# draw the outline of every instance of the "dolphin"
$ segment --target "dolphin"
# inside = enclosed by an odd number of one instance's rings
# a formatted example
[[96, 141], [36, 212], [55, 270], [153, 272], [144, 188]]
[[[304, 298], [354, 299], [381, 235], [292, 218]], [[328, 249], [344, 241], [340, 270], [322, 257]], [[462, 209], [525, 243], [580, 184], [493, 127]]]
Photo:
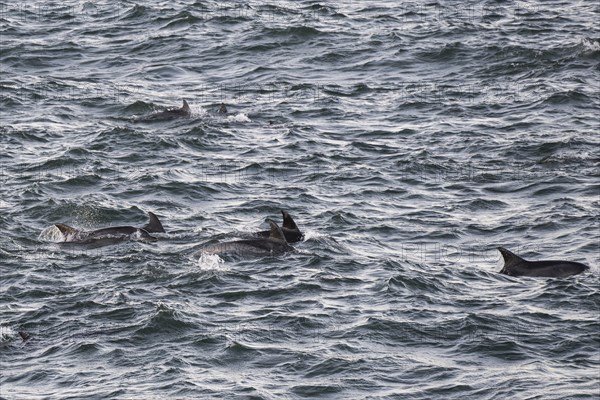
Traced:
[[280, 255], [286, 252], [295, 250], [287, 242], [284, 234], [279, 226], [271, 220], [267, 219], [270, 226], [269, 236], [265, 238], [248, 239], [218, 243], [204, 247], [201, 252], [207, 254], [216, 254], [221, 255], [226, 254], [230, 254], [242, 256], [257, 257], [272, 255]]
[[162, 111], [154, 113], [143, 117], [139, 119], [142, 121], [162, 121], [175, 119], [180, 118], [190, 118], [191, 114], [191, 110], [186, 100], [183, 98], [183, 104], [181, 108], [172, 107]]
[[[304, 238], [304, 234], [300, 231], [292, 217], [285, 210], [280, 210], [283, 218], [283, 224], [281, 230], [282, 230], [286, 240], [288, 243], [292, 243], [302, 241]], [[270, 231], [261, 231], [255, 233], [256, 236], [263, 237], [270, 237]]]
[[31, 337], [32, 336], [28, 333], [24, 331], [19, 331], [18, 334], [21, 338], [23, 342], [27, 342]]
[[534, 261], [528, 261], [516, 255], [503, 247], [497, 247], [498, 251], [500, 252], [504, 259], [505, 264], [500, 273], [516, 277], [520, 276], [537, 277], [567, 277], [581, 273], [590, 268], [582, 263], [567, 261], [550, 260]]
[[157, 216], [153, 212], [148, 212], [150, 222], [141, 228], [137, 228], [132, 226], [121, 226], [104, 228], [92, 231], [81, 231], [64, 224], [55, 224], [55, 227], [62, 233], [65, 238], [64, 242], [80, 244], [88, 244], [103, 240], [115, 239], [118, 241], [129, 239], [136, 239], [145, 242], [156, 242], [158, 239], [149, 233], [164, 233], [165, 231]]
[[217, 112], [217, 113], [222, 114], [227, 114], [228, 112], [226, 105], [223, 103], [221, 103], [221, 104]]

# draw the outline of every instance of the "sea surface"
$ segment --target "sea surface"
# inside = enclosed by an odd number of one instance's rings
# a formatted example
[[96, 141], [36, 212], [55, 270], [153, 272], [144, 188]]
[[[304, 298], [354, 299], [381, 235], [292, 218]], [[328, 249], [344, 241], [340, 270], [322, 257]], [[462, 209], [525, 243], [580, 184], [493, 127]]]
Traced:
[[[600, 6], [597, 1], [302, 1], [76, 1], [0, 2], [0, 399], [600, 399]], [[220, 257], [202, 253], [203, 246], [244, 237], [268, 227], [266, 217], [281, 223], [281, 209], [290, 213], [306, 236], [291, 253], [262, 257]], [[156, 213], [167, 231], [154, 244], [133, 240], [100, 247], [65, 245], [53, 224], [62, 223], [84, 230], [121, 225], [144, 226], [148, 211]], [[567, 278], [515, 278], [499, 274], [503, 264], [497, 246], [503, 246], [527, 259], [565, 259], [590, 265], [587, 273]], [[168, 107], [180, 107], [184, 98], [191, 105], [192, 117], [156, 121], [152, 116]], [[216, 112], [222, 103], [229, 113]]]

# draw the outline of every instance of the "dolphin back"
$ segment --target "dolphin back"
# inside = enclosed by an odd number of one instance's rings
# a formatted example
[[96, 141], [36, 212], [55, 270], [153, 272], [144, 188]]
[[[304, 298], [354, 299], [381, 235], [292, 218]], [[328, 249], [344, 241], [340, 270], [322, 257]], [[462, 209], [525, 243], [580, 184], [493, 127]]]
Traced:
[[503, 255], [505, 263], [500, 273], [512, 276], [547, 277], [567, 277], [581, 273], [588, 269], [589, 267], [581, 263], [569, 261], [551, 260], [528, 261], [518, 256], [504, 248], [498, 247], [499, 252]]
[[77, 229], [61, 223], [57, 223], [59, 224], [55, 224], [55, 227], [62, 233], [65, 238], [65, 240], [74, 240], [78, 238], [82, 235], [82, 232]]
[[304, 240], [304, 235], [299, 229], [291, 215], [282, 209], [281, 211], [283, 219], [282, 229], [285, 235], [288, 242], [295, 242]]
[[207, 254], [220, 254], [218, 255], [230, 254], [245, 257], [253, 257], [271, 255], [279, 255], [289, 251], [293, 251], [293, 247], [289, 245], [282, 230], [274, 221], [267, 219], [271, 227], [268, 238], [252, 239], [218, 243], [204, 247], [201, 252]]
[[502, 271], [509, 270], [513, 267], [523, 264], [527, 263], [527, 261], [508, 250], [502, 247], [497, 248], [501, 254], [504, 260], [504, 267]]
[[283, 210], [280, 210], [282, 215], [283, 221], [282, 227], [292, 230], [299, 230], [295, 222], [289, 213]]
[[275, 222], [270, 219], [266, 219], [270, 225], [271, 230], [270, 228], [269, 240], [281, 241], [282, 242], [286, 244], [287, 244], [287, 241], [284, 234], [282, 230]]
[[149, 233], [165, 233], [165, 231], [161, 223], [158, 218], [154, 213], [150, 212], [148, 212], [149, 220], [148, 224], [141, 228]]
[[183, 99], [183, 104], [181, 108], [174, 107], [165, 109], [165, 110], [148, 115], [136, 118], [135, 121], [143, 122], [164, 121], [171, 120], [179, 118], [189, 118], [191, 115], [191, 110], [189, 105], [185, 99]]
[[[289, 243], [293, 243], [301, 241], [304, 239], [304, 235], [299, 229], [292, 217], [285, 211], [281, 210], [283, 218], [283, 223], [281, 229], [287, 242]], [[268, 238], [271, 234], [271, 230], [267, 230], [254, 233], [254, 235], [261, 237]]]

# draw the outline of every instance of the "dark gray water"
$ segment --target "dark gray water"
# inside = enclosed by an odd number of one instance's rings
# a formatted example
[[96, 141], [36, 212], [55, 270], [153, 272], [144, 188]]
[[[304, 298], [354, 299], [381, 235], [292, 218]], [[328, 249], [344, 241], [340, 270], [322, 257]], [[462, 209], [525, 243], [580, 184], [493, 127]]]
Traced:
[[[527, 399], [600, 398], [600, 223], [600, 122], [600, 9], [597, 2], [349, 2], [345, 5], [324, 2], [283, 0], [260, 2], [0, 2], [1, 90], [0, 165], [1, 191], [0, 397], [8, 399], [134, 398]], [[281, 209], [289, 210], [307, 237], [292, 254], [260, 258], [198, 256], [201, 247], [267, 228], [266, 216], [279, 222]], [[125, 242], [96, 248], [58, 245], [53, 224], [61, 222], [87, 231], [113, 225], [145, 225], [147, 210], [157, 213], [167, 231], [157, 243]], [[529, 259], [567, 259], [591, 266], [585, 274], [563, 279], [514, 278], [498, 274], [502, 264], [496, 246], [505, 247]], [[191, 118], [159, 121], [147, 117], [168, 107], [179, 107], [184, 97], [192, 108]], [[31, 339], [23, 343], [16, 332], [30, 332]], [[227, 104], [229, 115], [217, 114], [220, 103]]]

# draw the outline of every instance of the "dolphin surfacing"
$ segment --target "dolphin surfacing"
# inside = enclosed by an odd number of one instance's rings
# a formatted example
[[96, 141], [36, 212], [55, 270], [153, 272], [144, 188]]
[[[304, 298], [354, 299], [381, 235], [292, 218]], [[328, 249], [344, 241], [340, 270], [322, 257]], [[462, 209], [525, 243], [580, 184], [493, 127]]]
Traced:
[[186, 100], [184, 98], [182, 107], [178, 108], [176, 107], [168, 108], [162, 111], [157, 112], [137, 119], [139, 121], [144, 121], [148, 122], [155, 121], [164, 121], [176, 119], [181, 118], [190, 118], [191, 114], [191, 110]]
[[82, 231], [64, 224], [59, 223], [54, 225], [63, 235], [65, 243], [88, 244], [104, 240], [110, 240], [115, 239], [115, 241], [128, 240], [136, 240], [144, 242], [156, 242], [158, 239], [149, 233], [164, 233], [165, 231], [157, 216], [153, 212], [148, 212], [149, 220], [148, 224], [141, 228], [137, 228], [132, 226], [121, 226], [104, 228], [92, 231]]
[[18, 334], [21, 338], [23, 342], [27, 342], [30, 338], [31, 340], [31, 335], [28, 333], [24, 331], [19, 331]]
[[568, 261], [552, 260], [529, 261], [522, 258], [502, 247], [497, 247], [504, 259], [504, 266], [499, 273], [517, 277], [521, 276], [536, 277], [566, 277], [578, 274], [590, 268], [582, 263]]
[[[281, 228], [287, 242], [289, 243], [293, 243], [301, 241], [304, 239], [304, 234], [301, 232], [293, 219], [290, 214], [283, 210], [280, 210], [283, 218], [283, 224]], [[270, 237], [270, 231], [261, 231], [255, 233], [256, 236], [263, 237]]]
[[271, 229], [267, 238], [248, 239], [233, 241], [218, 243], [204, 247], [201, 252], [207, 254], [214, 254], [221, 255], [230, 254], [245, 257], [259, 257], [273, 255], [280, 255], [295, 249], [288, 244], [282, 229], [276, 223], [269, 219], [267, 219], [270, 225]]

